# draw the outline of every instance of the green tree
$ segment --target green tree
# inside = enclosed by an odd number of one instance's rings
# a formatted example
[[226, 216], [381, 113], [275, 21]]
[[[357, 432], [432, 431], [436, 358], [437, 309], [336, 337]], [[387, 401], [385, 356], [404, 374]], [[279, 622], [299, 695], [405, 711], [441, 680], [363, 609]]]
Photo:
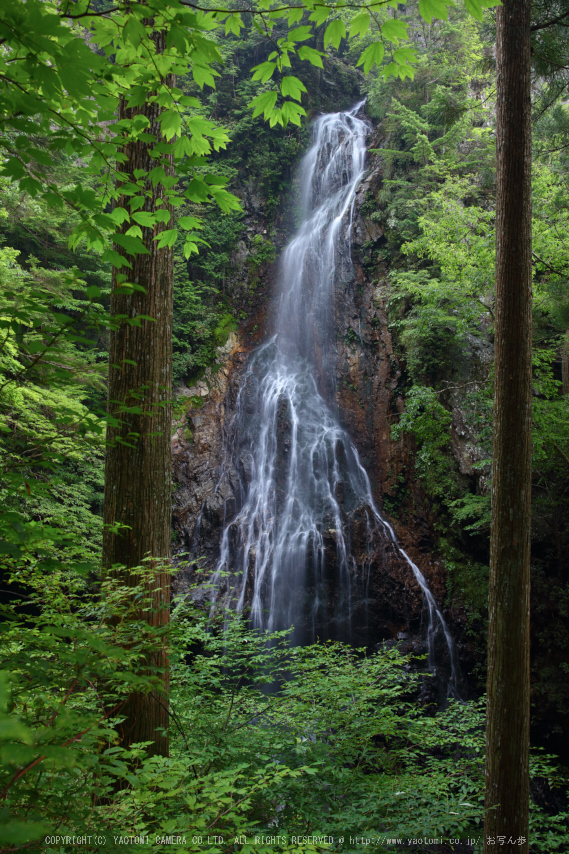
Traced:
[[[173, 275], [174, 253], [172, 243], [160, 239], [173, 217], [173, 208], [166, 195], [165, 184], [174, 179], [173, 157], [162, 129], [164, 110], [156, 99], [164, 88], [171, 91], [174, 84], [173, 74], [168, 74], [156, 82], [156, 91], [147, 93], [141, 106], [129, 107], [125, 96], [120, 99], [118, 120], [126, 125], [137, 120], [143, 121], [148, 138], [131, 140], [126, 137], [119, 169], [123, 176], [117, 183], [119, 209], [125, 210], [131, 199], [120, 192], [140, 176], [146, 178], [135, 198], [144, 201], [132, 216], [139, 225], [128, 228], [128, 218], [121, 233], [139, 231], [145, 251], [135, 256], [130, 264], [129, 281], [137, 287], [126, 293], [120, 284], [120, 274], [115, 267], [111, 300], [111, 316], [144, 317], [139, 326], [119, 325], [110, 335], [108, 393], [108, 413], [116, 419], [116, 425], [109, 424], [105, 476], [103, 568], [126, 578], [134, 587], [138, 577], [128, 572], [150, 558], [146, 610], [139, 615], [151, 625], [160, 627], [168, 624], [170, 599], [169, 566], [171, 530], [171, 462], [169, 441], [171, 420]], [[153, 742], [151, 751], [164, 755], [168, 754], [168, 660], [164, 644], [145, 663], [152, 669], [163, 673], [164, 687], [162, 694], [139, 692], [131, 694], [123, 711], [122, 742], [126, 748], [134, 743]], [[166, 30], [156, 30], [151, 34], [149, 46], [155, 47], [153, 57], [158, 65], [166, 46]], [[154, 168], [163, 170], [164, 183], [154, 182], [148, 176]]]
[[486, 759], [486, 791], [485, 852], [493, 849], [489, 840], [499, 834], [517, 840], [508, 849], [529, 852], [529, 833], [530, 593], [531, 439], [532, 366], [531, 353], [532, 327], [531, 184], [531, 77], [530, 4], [527, 0], [505, 0], [497, 15], [497, 161], [495, 379], [488, 649]]

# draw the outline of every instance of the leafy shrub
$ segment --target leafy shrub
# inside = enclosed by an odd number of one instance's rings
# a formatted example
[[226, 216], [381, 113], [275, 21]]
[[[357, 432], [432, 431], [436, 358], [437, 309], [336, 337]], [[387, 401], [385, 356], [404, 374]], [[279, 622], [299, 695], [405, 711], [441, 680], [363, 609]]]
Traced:
[[427, 494], [434, 498], [447, 500], [456, 489], [456, 479], [452, 459], [449, 454], [451, 414], [441, 403], [436, 392], [431, 388], [423, 386], [413, 386], [406, 396], [405, 408], [397, 424], [392, 427], [392, 438], [399, 439], [402, 433], [412, 434], [417, 444], [418, 448], [415, 458], [415, 468]]
[[[241, 615], [220, 614], [213, 624], [200, 612], [182, 602], [174, 610], [169, 636], [171, 651], [171, 757], [146, 757], [144, 744], [125, 751], [116, 744], [121, 702], [130, 690], [152, 690], [154, 677], [133, 675], [137, 658], [162, 640], [137, 621], [143, 587], [126, 590], [110, 580], [102, 586], [102, 595], [86, 593], [77, 574], [55, 572], [48, 603], [41, 604], [45, 578], [32, 571], [25, 577], [28, 600], [41, 613], [31, 618], [15, 603], [4, 607], [0, 729], [0, 785], [6, 805], [0, 817], [0, 837], [4, 845], [22, 845], [45, 836], [105, 835], [105, 850], [139, 850], [135, 837], [151, 840], [153, 851], [229, 852], [240, 846], [245, 852], [321, 850], [327, 846], [293, 841], [293, 837], [333, 837], [340, 851], [357, 850], [349, 836], [400, 837], [480, 836], [483, 818], [484, 704], [452, 703], [438, 715], [426, 714], [412, 702], [421, 676], [410, 671], [410, 661], [391, 648], [370, 655], [335, 642], [291, 649], [285, 632], [267, 636], [250, 630]], [[565, 814], [550, 816], [535, 806], [532, 815], [532, 852], [561, 851], [569, 839]], [[551, 787], [564, 788], [566, 783], [548, 756], [535, 755], [531, 774]], [[47, 851], [72, 851], [73, 845], [61, 842]], [[186, 840], [172, 849], [171, 836]], [[379, 843], [374, 850], [390, 850]]]

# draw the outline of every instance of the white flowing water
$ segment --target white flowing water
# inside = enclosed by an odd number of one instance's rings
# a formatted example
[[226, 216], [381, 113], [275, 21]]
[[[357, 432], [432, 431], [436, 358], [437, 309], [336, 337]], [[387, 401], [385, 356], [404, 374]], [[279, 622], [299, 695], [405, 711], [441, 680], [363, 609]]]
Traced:
[[283, 255], [280, 274], [280, 293], [274, 335], [252, 355], [241, 385], [227, 437], [224, 473], [230, 481], [238, 506], [224, 528], [214, 582], [215, 598], [229, 588], [232, 606], [238, 610], [250, 605], [253, 625], [270, 631], [295, 627], [297, 643], [314, 639], [324, 626], [337, 626], [332, 636], [350, 640], [353, 595], [366, 599], [370, 565], [369, 559], [358, 566], [351, 552], [348, 517], [359, 509], [365, 513], [369, 554], [380, 537], [405, 560], [421, 588], [428, 611], [427, 638], [430, 663], [433, 667], [436, 634], [442, 630], [451, 661], [450, 689], [455, 693], [457, 676], [454, 645], [445, 622], [422, 573], [398, 544], [394, 531], [376, 507], [367, 474], [346, 431], [340, 426], [334, 401], [335, 367], [334, 290], [341, 284], [347, 286], [352, 272], [350, 250], [355, 194], [365, 170], [367, 124], [358, 115], [362, 103], [349, 111], [322, 116], [314, 125], [314, 142], [304, 159], [300, 173], [304, 219]]

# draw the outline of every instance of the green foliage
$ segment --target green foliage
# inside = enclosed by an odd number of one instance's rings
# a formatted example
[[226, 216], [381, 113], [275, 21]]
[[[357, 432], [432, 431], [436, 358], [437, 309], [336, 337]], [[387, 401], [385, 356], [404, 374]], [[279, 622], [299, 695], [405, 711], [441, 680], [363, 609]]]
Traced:
[[[484, 48], [481, 28], [460, 9], [452, 9], [448, 20], [434, 21], [427, 26], [416, 18], [411, 20], [410, 39], [416, 50], [415, 74], [413, 82], [379, 78], [369, 85], [370, 111], [381, 121], [386, 134], [384, 147], [377, 150], [385, 162], [381, 204], [376, 216], [382, 224], [393, 261], [397, 262], [401, 244], [419, 236], [419, 217], [429, 209], [428, 194], [441, 190], [448, 179], [464, 179], [471, 175], [480, 191], [481, 177], [487, 173], [492, 181], [493, 165], [493, 140], [487, 119], [491, 98], [491, 78], [480, 74], [479, 65]], [[445, 202], [443, 189], [441, 203]]]
[[[323, 43], [338, 49], [347, 36], [342, 7], [307, 5], [294, 11], [263, 2], [251, 8], [249, 18], [233, 8], [223, 11], [189, 10], [180, 0], [153, 0], [151, 24], [146, 8], [121, 2], [106, 12], [92, 12], [83, 0], [68, 4], [14, 1], [0, 27], [4, 45], [0, 71], [11, 84], [0, 97], [5, 158], [2, 172], [12, 188], [18, 185], [31, 211], [26, 229], [42, 206], [55, 209], [49, 227], [40, 230], [56, 234], [63, 220], [72, 218], [68, 244], [75, 250], [84, 243], [90, 252], [102, 252], [103, 263], [117, 266], [121, 285], [128, 282], [129, 254], [146, 253], [142, 228], [151, 228], [159, 247], [175, 246], [180, 230], [189, 232], [178, 251], [186, 259], [208, 243], [211, 217], [202, 230], [199, 217], [178, 208], [214, 201], [225, 214], [238, 209], [240, 204], [223, 186], [235, 171], [232, 163], [219, 163], [218, 154], [230, 139], [224, 129], [208, 117], [203, 107], [216, 96], [196, 97], [205, 86], [214, 89], [221, 62], [231, 65], [247, 43], [256, 50], [266, 50], [266, 35], [274, 49], [262, 64], [247, 62], [252, 80], [242, 82], [242, 116], [232, 109], [235, 136], [251, 137], [251, 124], [261, 112], [270, 126], [298, 124], [305, 111], [299, 102], [308, 89], [292, 70], [292, 64], [322, 67], [322, 52], [304, 43], [313, 37], [313, 29], [327, 22]], [[210, 298], [228, 261], [227, 248], [219, 240], [208, 244], [214, 250], [205, 258], [206, 280], [191, 276], [194, 285], [182, 279], [176, 295], [178, 314], [195, 339], [190, 346], [175, 329], [176, 378], [211, 362], [212, 337], [217, 311]], [[365, 37], [368, 45], [360, 59], [367, 71], [387, 47], [389, 62], [381, 66], [381, 74], [411, 76], [414, 52], [400, 45], [407, 37], [407, 24], [386, 14], [388, 8], [368, 12], [364, 2], [359, 13], [347, 12], [354, 43]], [[258, 141], [249, 166], [267, 184], [283, 174], [283, 164], [298, 154], [298, 140], [288, 134], [269, 158]], [[137, 174], [125, 185], [119, 170], [125, 138], [152, 146], [156, 165], [149, 175]], [[171, 221], [167, 210], [145, 209], [149, 186], [161, 187], [166, 201], [182, 214]], [[158, 105], [161, 138], [149, 132], [146, 118], [135, 111], [144, 102]], [[422, 6], [419, 13], [430, 20], [433, 14], [446, 18], [446, 3]], [[117, 123], [113, 120], [121, 97], [134, 112]], [[264, 191], [270, 215], [278, 203], [278, 192], [266, 186]], [[152, 34], [165, 33], [166, 47], [160, 50]], [[169, 159], [174, 159], [179, 183], [169, 176]], [[216, 176], [209, 171], [208, 158], [217, 160], [220, 167]], [[56, 180], [56, 172], [66, 163], [67, 182]], [[173, 88], [168, 85], [168, 74], [176, 74], [181, 84]], [[382, 39], [374, 47], [369, 38]], [[473, 13], [483, 7], [474, 2]]]
[[472, 304], [463, 302], [457, 288], [432, 277], [428, 272], [419, 270], [394, 274], [388, 304], [391, 320], [390, 327], [398, 333], [398, 339], [405, 348], [406, 364], [411, 379], [417, 383], [430, 380], [436, 383], [449, 376], [460, 361], [465, 339], [472, 327], [469, 322], [472, 315], [478, 320], [483, 311], [475, 305], [472, 310]]
[[261, 235], [255, 235], [251, 242], [251, 253], [248, 259], [248, 264], [254, 269], [258, 269], [262, 266], [273, 262], [276, 257], [276, 250], [270, 239], [266, 239]]
[[216, 348], [226, 343], [230, 331], [237, 330], [237, 324], [229, 307], [231, 297], [223, 294], [230, 267], [230, 255], [242, 229], [241, 217], [222, 216], [211, 217], [202, 232], [207, 239], [208, 247], [190, 266], [176, 254], [176, 264], [174, 290], [173, 347], [173, 374], [175, 383], [189, 378], [216, 361]]
[[402, 251], [419, 259], [429, 259], [429, 268], [393, 273], [388, 305], [392, 325], [405, 349], [406, 364], [410, 376], [415, 383], [431, 382], [435, 384], [464, 374], [468, 357], [469, 343], [486, 335], [493, 321], [494, 214], [475, 204], [476, 194], [471, 181], [448, 178], [443, 189], [432, 193], [424, 200], [428, 210], [417, 220], [421, 233], [416, 239], [403, 245]]
[[[4, 332], [0, 348], [0, 429], [2, 510], [0, 514], [0, 529], [4, 540], [2, 554], [24, 557], [28, 537], [33, 543], [34, 553], [52, 557], [62, 549], [74, 554], [90, 552], [92, 557], [98, 557], [102, 529], [99, 517], [102, 493], [103, 438], [105, 421], [80, 401], [101, 389], [103, 364], [98, 363], [92, 333], [106, 326], [92, 285], [91, 298], [78, 295], [85, 284], [78, 276], [78, 270], [54, 272], [35, 267], [28, 273], [18, 263], [16, 250], [0, 248], [0, 280], [2, 284], [0, 303], [0, 326]], [[70, 524], [77, 535], [81, 536], [80, 544], [67, 530]]]
[[[134, 661], [162, 638], [138, 621], [142, 585], [127, 590], [108, 580], [99, 595], [86, 594], [77, 575], [56, 572], [52, 577], [48, 604], [42, 594], [46, 576], [32, 568], [26, 579], [34, 606], [41, 610], [32, 627], [20, 604], [4, 607], [2, 668], [11, 672], [4, 678], [0, 724], [2, 782], [10, 809], [0, 819], [3, 843], [22, 843], [48, 835], [105, 834], [109, 851], [136, 849], [129, 837], [149, 837], [155, 850], [169, 850], [167, 836], [187, 837], [183, 850], [203, 851], [197, 837], [216, 836], [215, 851], [233, 851], [235, 837], [247, 837], [247, 851], [263, 853], [278, 850], [322, 851], [322, 845], [292, 841], [293, 836], [345, 837], [341, 850], [356, 850], [348, 836], [480, 836], [483, 807], [484, 704], [454, 704], [436, 715], [426, 714], [410, 702], [421, 678], [394, 649], [371, 654], [333, 643], [291, 649], [283, 632], [269, 637], [251, 631], [240, 616], [220, 614], [217, 627], [208, 626], [205, 615], [178, 602], [170, 629], [172, 746], [170, 758], [145, 756], [143, 744], [126, 751], [114, 746], [121, 702], [136, 680], [137, 690], [150, 690], [155, 678], [132, 675]], [[561, 851], [567, 840], [564, 815], [551, 816], [536, 807], [532, 815], [532, 843], [537, 851]], [[537, 753], [532, 761], [532, 776], [562, 790], [568, 784], [549, 758]], [[378, 843], [373, 850], [389, 850]]]
[[563, 235], [569, 224], [569, 202], [565, 178], [561, 171], [561, 163], [546, 164], [540, 159], [533, 170], [533, 247], [535, 271], [535, 301], [538, 308], [537, 319], [540, 328], [550, 326], [562, 337], [569, 328], [569, 300], [568, 295], [569, 267], [567, 263], [567, 252], [563, 242]]
[[4, 584], [13, 589], [12, 601], [2, 605], [0, 679], [0, 791], [4, 806], [0, 819], [0, 839], [2, 843], [24, 843], [55, 832], [65, 820], [69, 827], [87, 829], [92, 818], [93, 798], [112, 794], [114, 779], [127, 774], [127, 768], [106, 745], [116, 739], [115, 729], [124, 700], [133, 687], [143, 691], [158, 688], [156, 676], [134, 676], [135, 663], [161, 640], [146, 627], [142, 628], [135, 616], [140, 613], [140, 588], [122, 588], [110, 579], [102, 585], [101, 596], [87, 592], [82, 576], [85, 566], [68, 560], [47, 562], [30, 559], [24, 564], [15, 561], [4, 567]]
[[477, 532], [481, 531], [488, 533], [490, 529], [490, 523], [491, 501], [489, 495], [483, 495], [467, 494], [455, 500], [448, 503], [455, 521], [460, 524], [464, 531], [472, 532]]
[[450, 442], [450, 428], [452, 416], [439, 400], [437, 394], [431, 387], [413, 386], [406, 396], [405, 408], [397, 424], [392, 427], [392, 438], [399, 439], [402, 433], [412, 434], [417, 444], [417, 452], [415, 458], [415, 469], [429, 495], [439, 500], [448, 500], [449, 496], [456, 488], [453, 467], [449, 460], [448, 449]]
[[[260, 637], [232, 616], [212, 630], [201, 615], [180, 605], [171, 629], [173, 750], [170, 759], [146, 757], [143, 744], [126, 753], [116, 746], [121, 704], [130, 691], [158, 689], [160, 674], [137, 676], [137, 663], [165, 639], [140, 620], [142, 586], [124, 590], [110, 579], [95, 587], [101, 531], [103, 432], [107, 420], [95, 410], [105, 392], [101, 374], [109, 320], [104, 313], [112, 263], [127, 288], [129, 261], [111, 248], [113, 240], [129, 253], [146, 252], [143, 229], [176, 251], [175, 374], [179, 381], [211, 364], [244, 309], [226, 287], [235, 242], [247, 239], [247, 275], [254, 283], [275, 256], [272, 230], [290, 171], [307, 138], [300, 119], [313, 94], [303, 81], [302, 64], [321, 69], [326, 49], [379, 74], [370, 84], [369, 104], [390, 134], [382, 153], [386, 177], [374, 218], [384, 227], [392, 273], [390, 311], [413, 384], [394, 436], [410, 433], [418, 447], [415, 467], [427, 494], [463, 530], [486, 534], [489, 498], [460, 491], [449, 447], [450, 414], [430, 384], [443, 384], [459, 365], [468, 340], [492, 330], [493, 170], [490, 78], [480, 70], [484, 31], [461, 11], [425, 0], [418, 5], [424, 23], [384, 8], [305, 4], [305, 9], [260, 3], [248, 13], [193, 11], [181, 3], [152, 0], [153, 28], [167, 32], [167, 52], [157, 54], [146, 5], [119, 3], [115, 11], [90, 15], [85, 1], [66, 4], [13, 0], [0, 23], [0, 74], [14, 82], [0, 91], [3, 160], [0, 263], [0, 452], [0, 558], [3, 592], [0, 700], [0, 840], [16, 847], [48, 834], [108, 832], [109, 850], [133, 847], [109, 841], [118, 832], [125, 835], [222, 834], [227, 852], [242, 834], [402, 835], [477, 835], [482, 819], [482, 707], [458, 704], [429, 717], [412, 703], [418, 679], [407, 660], [386, 649], [372, 656], [333, 644], [290, 650], [283, 636]], [[568, 110], [562, 106], [540, 123], [536, 137], [541, 161], [534, 178], [536, 300], [534, 537], [539, 542], [534, 573], [538, 602], [534, 632], [543, 653], [534, 659], [535, 693], [544, 722], [554, 707], [566, 713], [567, 588], [565, 575], [568, 414], [558, 367], [567, 336], [565, 140]], [[467, 603], [472, 626], [483, 621], [486, 567], [448, 547], [449, 595]], [[118, 191], [113, 188], [125, 138], [153, 144], [157, 167]], [[227, 186], [240, 192], [254, 174], [272, 237], [245, 237], [245, 220]], [[567, 848], [566, 817], [533, 810], [532, 847], [543, 852]], [[141, 117], [115, 122], [119, 96], [134, 108], [150, 98], [158, 104], [163, 141], [157, 142]], [[471, 420], [481, 445], [489, 446], [489, 384], [478, 395]], [[177, 212], [174, 222], [164, 210], [145, 211], [150, 184], [160, 185]], [[566, 786], [549, 759], [536, 756], [532, 774], [554, 786]], [[167, 176], [166, 157], [175, 157], [179, 183]], [[170, 72], [178, 73], [179, 87], [170, 90], [163, 82]], [[251, 843], [250, 851], [274, 851], [274, 845]], [[475, 18], [488, 3], [466, 5]], [[203, 202], [213, 204], [200, 223]], [[234, 152], [223, 153], [231, 133]]]
[[[468, 618], [467, 630], [476, 645], [474, 659], [483, 685], [488, 548], [490, 520], [493, 376], [491, 350], [494, 316], [494, 216], [495, 209], [493, 84], [489, 50], [490, 28], [465, 19], [460, 11], [450, 11], [447, 21], [434, 22], [430, 27], [410, 24], [410, 39], [417, 49], [414, 81], [377, 79], [370, 84], [369, 102], [385, 133], [379, 153], [384, 162], [384, 181], [368, 214], [381, 225], [387, 241], [376, 257], [389, 265], [388, 300], [391, 327], [412, 386], [402, 423], [419, 445], [414, 470], [419, 479], [447, 569], [449, 603], [463, 607]], [[549, 77], [535, 80], [534, 150], [532, 168], [534, 293], [532, 547], [532, 593], [533, 717], [542, 738], [559, 739], [567, 721], [566, 674], [569, 644], [563, 630], [567, 595], [569, 436], [568, 430], [569, 350], [568, 258], [565, 238], [569, 205], [567, 174], [569, 115], [564, 99], [567, 77], [555, 58], [568, 35], [557, 26], [533, 32], [535, 68]], [[457, 441], [429, 448], [430, 437], [416, 438], [414, 413], [416, 388], [428, 388], [454, 410]], [[549, 19], [545, 7], [539, 3], [533, 12], [539, 21]]]
[[213, 306], [208, 303], [209, 288], [188, 281], [186, 270], [177, 271], [174, 299], [173, 344], [173, 375], [174, 383], [180, 382], [213, 362], [215, 358], [215, 347], [214, 330], [218, 320], [218, 314]]
[[[190, 10], [179, 0], [152, 0], [150, 19], [148, 6], [120, 2], [106, 12], [90, 12], [86, 0], [63, 4], [13, 0], [0, 27], [3, 44], [0, 72], [9, 83], [0, 96], [4, 147], [8, 155], [2, 173], [19, 184], [21, 190], [56, 207], [70, 206], [79, 217], [69, 242], [76, 248], [83, 240], [91, 247], [104, 250], [104, 258], [119, 269], [131, 267], [127, 255], [146, 252], [141, 227], [154, 227], [158, 247], [174, 245], [179, 228], [190, 230], [183, 249], [186, 258], [197, 251], [196, 221], [172, 223], [167, 210], [144, 210], [147, 180], [163, 188], [164, 199], [176, 208], [187, 200], [196, 203], [213, 201], [225, 212], [239, 208], [238, 200], [224, 189], [224, 179], [205, 171], [206, 157], [226, 146], [227, 132], [204, 115], [199, 99], [168, 83], [171, 75], [190, 75], [197, 88], [214, 87], [223, 55], [218, 45], [220, 28], [238, 38], [246, 25], [239, 10]], [[313, 29], [327, 22], [323, 43], [338, 49], [347, 32], [340, 6], [306, 4], [293, 10], [263, 1], [249, 10], [254, 29], [271, 37], [272, 53], [251, 72], [262, 88], [251, 100], [254, 118], [262, 113], [269, 126], [299, 124], [305, 111], [299, 102], [307, 87], [289, 71], [293, 59], [321, 67], [321, 52], [302, 43], [311, 38]], [[387, 45], [390, 61], [381, 68], [382, 75], [413, 76], [414, 51], [400, 45], [408, 39], [408, 25], [395, 17], [370, 15], [364, 2], [350, 34], [357, 40], [376, 27], [374, 38], [382, 48], [366, 49], [358, 61], [368, 70], [380, 62]], [[103, 180], [95, 189], [80, 181], [62, 190], [44, 172], [62, 152], [81, 160], [83, 173]], [[157, 166], [147, 175], [134, 175], [125, 184], [117, 167], [125, 160], [124, 139], [152, 145]], [[447, 3], [422, 0], [418, 13], [426, 20], [447, 17]], [[145, 103], [156, 103], [161, 134], [150, 133], [149, 120], [135, 109]], [[169, 175], [170, 157], [176, 161], [177, 173], [189, 179], [182, 192]], [[491, 0], [469, 0], [469, 11], [478, 18]], [[114, 120], [121, 97], [133, 112], [118, 122]], [[125, 257], [110, 246], [113, 241], [127, 251]], [[48, 147], [38, 147], [37, 139], [49, 138]], [[153, 35], [165, 35], [165, 48]], [[395, 0], [386, 0], [385, 6], [396, 6]], [[306, 17], [308, 25], [296, 26]], [[117, 204], [108, 212], [109, 201]]]

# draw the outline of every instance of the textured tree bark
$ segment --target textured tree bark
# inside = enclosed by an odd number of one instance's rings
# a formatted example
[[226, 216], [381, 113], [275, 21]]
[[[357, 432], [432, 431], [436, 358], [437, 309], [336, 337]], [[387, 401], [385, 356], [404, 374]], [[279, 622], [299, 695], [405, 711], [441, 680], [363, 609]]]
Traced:
[[[150, 572], [144, 586], [152, 609], [140, 612], [139, 618], [158, 628], [167, 625], [169, 619], [170, 577], [165, 568], [170, 556], [171, 524], [171, 459], [170, 444], [171, 422], [173, 276], [173, 249], [157, 249], [156, 235], [170, 225], [142, 228], [144, 243], [150, 254], [130, 256], [129, 281], [144, 287], [145, 293], [122, 294], [117, 292], [116, 269], [113, 273], [111, 315], [132, 318], [145, 314], [155, 320], [142, 320], [140, 327], [123, 323], [110, 336], [108, 411], [121, 421], [120, 426], [108, 428], [105, 479], [104, 521], [106, 525], [122, 524], [129, 527], [117, 531], [105, 527], [103, 549], [103, 566], [129, 586], [138, 584], [141, 577], [129, 571], [143, 564], [144, 558], [155, 559], [145, 564]], [[155, 742], [150, 753], [168, 755], [168, 737], [157, 730], [168, 727], [168, 656], [163, 645], [150, 654], [142, 669], [159, 668], [162, 674], [164, 692], [131, 694], [121, 712], [125, 717], [121, 733], [123, 746], [144, 741]], [[125, 181], [134, 180], [135, 169], [148, 173], [160, 163], [149, 155], [156, 143], [127, 142], [123, 150], [127, 160], [118, 168], [125, 173]], [[153, 102], [131, 110], [122, 101], [118, 120], [141, 114], [150, 120], [148, 131], [158, 143], [162, 139], [159, 122], [160, 108]], [[146, 181], [144, 211], [171, 210], [166, 203], [158, 204], [164, 197], [164, 188]], [[160, 162], [167, 174], [173, 175], [173, 160], [163, 156]], [[153, 36], [158, 52], [164, 51], [164, 34], [157, 33]], [[119, 204], [128, 208], [128, 198], [121, 197]], [[164, 85], [174, 86], [174, 78], [167, 78]], [[113, 570], [114, 564], [121, 564], [123, 568]]]
[[569, 394], [569, 337], [567, 333], [566, 334], [562, 344], [561, 353], [562, 377], [562, 394], [565, 395]]
[[530, 0], [505, 0], [497, 12], [497, 129], [496, 306], [494, 432], [489, 609], [488, 692], [486, 750], [485, 852], [495, 851], [498, 836], [504, 837], [503, 851], [528, 852], [529, 774], [529, 661], [531, 433], [531, 177]]

